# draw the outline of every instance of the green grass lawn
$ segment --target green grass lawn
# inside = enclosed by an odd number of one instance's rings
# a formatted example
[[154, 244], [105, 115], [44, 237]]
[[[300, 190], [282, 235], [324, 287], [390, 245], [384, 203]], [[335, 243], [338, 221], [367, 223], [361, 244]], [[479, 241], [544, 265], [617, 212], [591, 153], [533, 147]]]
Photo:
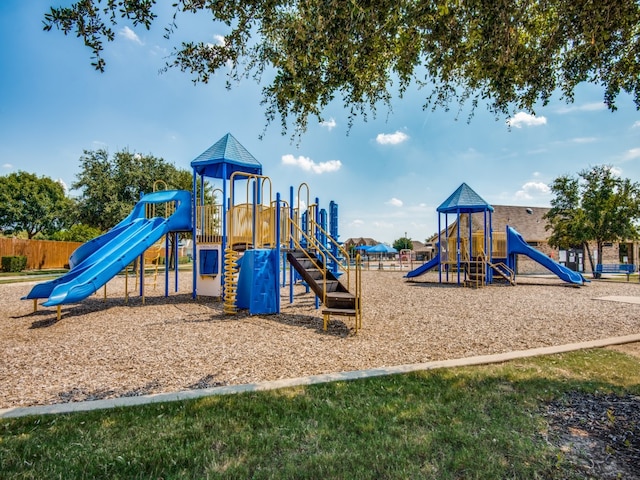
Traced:
[[64, 269], [50, 270], [33, 270], [17, 272], [4, 272], [0, 271], [0, 284], [7, 283], [12, 283], [32, 281], [44, 281], [61, 276], [69, 270]]
[[0, 420], [0, 478], [163, 478], [193, 478], [426, 479], [584, 478], [580, 473], [546, 437], [545, 404], [570, 392], [640, 394], [640, 361], [630, 356], [609, 350], [599, 349], [514, 361], [499, 365], [431, 371], [235, 395], [208, 397], [203, 399], [83, 413]]

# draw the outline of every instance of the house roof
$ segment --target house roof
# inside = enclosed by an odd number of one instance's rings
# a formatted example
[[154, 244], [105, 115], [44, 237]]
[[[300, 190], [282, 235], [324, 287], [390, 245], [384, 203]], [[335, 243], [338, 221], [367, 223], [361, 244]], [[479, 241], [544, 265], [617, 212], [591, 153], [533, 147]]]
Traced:
[[348, 245], [364, 245], [371, 246], [375, 245], [379, 243], [375, 239], [368, 237], [356, 237], [354, 238], [349, 238], [343, 242], [343, 244]]
[[413, 251], [416, 252], [430, 252], [434, 250], [434, 247], [430, 244], [424, 244], [423, 242], [415, 240], [412, 240], [413, 247]]
[[493, 211], [493, 207], [490, 205], [465, 183], [463, 183], [436, 209], [440, 213], [469, 213], [485, 211]]
[[547, 222], [543, 217], [551, 208], [539, 207], [511, 206], [500, 205], [494, 205], [494, 212], [492, 216], [493, 232], [505, 232], [507, 224], [520, 233], [526, 241], [546, 241], [551, 233], [545, 229]]
[[252, 154], [229, 133], [228, 133], [191, 162], [191, 166], [199, 175], [212, 178], [228, 180], [234, 172], [241, 172], [249, 174], [262, 175], [262, 166]]

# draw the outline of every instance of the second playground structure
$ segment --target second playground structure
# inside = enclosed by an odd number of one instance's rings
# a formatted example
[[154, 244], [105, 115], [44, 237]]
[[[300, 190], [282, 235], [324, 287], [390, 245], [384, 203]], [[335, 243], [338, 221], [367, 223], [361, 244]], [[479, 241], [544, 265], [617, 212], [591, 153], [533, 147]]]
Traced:
[[[508, 225], [505, 232], [494, 232], [492, 228], [492, 216], [493, 208], [464, 182], [437, 209], [439, 214], [437, 252], [433, 259], [408, 273], [405, 278], [415, 278], [437, 267], [440, 282], [452, 280], [459, 284], [476, 287], [490, 284], [497, 278], [515, 285], [517, 255], [524, 255], [543, 266], [564, 281], [576, 285], [582, 285], [587, 281], [582, 274], [571, 270], [529, 245], [517, 231]], [[453, 223], [448, 222], [450, 218], [454, 219]], [[444, 215], [444, 227], [441, 223]], [[475, 214], [476, 222], [472, 221]], [[474, 230], [474, 224], [479, 227]]]

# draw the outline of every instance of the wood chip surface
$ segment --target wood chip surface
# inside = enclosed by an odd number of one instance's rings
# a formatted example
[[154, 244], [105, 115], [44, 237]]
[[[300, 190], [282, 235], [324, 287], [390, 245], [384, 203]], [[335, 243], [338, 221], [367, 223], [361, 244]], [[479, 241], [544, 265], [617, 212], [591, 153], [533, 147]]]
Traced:
[[252, 316], [242, 312], [231, 316], [224, 314], [221, 302], [206, 298], [191, 299], [191, 273], [182, 273], [177, 294], [172, 283], [170, 297], [165, 297], [163, 287], [147, 291], [145, 302], [132, 291], [127, 304], [124, 299], [124, 279], [116, 278], [108, 284], [106, 300], [102, 291], [78, 304], [63, 306], [61, 321], [57, 321], [55, 308], [40, 308], [34, 313], [32, 300], [21, 301], [34, 284], [22, 283], [0, 285], [0, 408], [90, 400], [238, 384], [498, 353], [640, 333], [640, 304], [596, 300], [608, 296], [640, 296], [640, 283], [593, 282], [579, 289], [554, 278], [518, 276], [518, 286], [492, 286], [476, 290], [437, 282], [436, 274], [423, 275], [417, 282], [406, 282], [401, 271], [363, 271], [363, 327], [355, 336], [352, 319], [334, 317], [325, 333], [322, 329], [322, 313], [315, 309], [314, 297], [296, 285], [293, 305], [289, 303], [289, 287], [283, 288], [281, 314]]

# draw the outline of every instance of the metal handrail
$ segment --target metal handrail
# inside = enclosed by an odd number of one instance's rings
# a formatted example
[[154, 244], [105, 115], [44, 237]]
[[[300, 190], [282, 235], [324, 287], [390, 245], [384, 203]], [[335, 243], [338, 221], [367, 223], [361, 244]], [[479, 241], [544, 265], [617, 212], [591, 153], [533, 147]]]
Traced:
[[[508, 266], [508, 265], [503, 262], [499, 262], [495, 263], [489, 262], [489, 264], [492, 268], [498, 272], [510, 282], [510, 284], [515, 285], [515, 271]], [[505, 274], [505, 270], [508, 274], [508, 278]]]
[[[331, 244], [336, 246], [339, 251], [343, 254], [343, 258], [349, 258], [348, 252], [328, 233], [318, 223], [313, 220], [311, 220], [313, 227], [318, 229], [318, 230]], [[347, 287], [349, 290], [350, 284], [350, 277], [349, 268], [344, 268], [338, 258], [336, 258], [330, 250], [319, 242], [318, 240], [314, 238], [314, 241], [320, 245], [320, 249], [326, 249], [327, 253], [330, 257], [347, 275]]]
[[[326, 302], [327, 279], [326, 276], [326, 256], [323, 251], [318, 249], [319, 254], [323, 257], [323, 263], [325, 268], [320, 268], [317, 262], [317, 257], [310, 255], [307, 249], [302, 248], [300, 242], [294, 238], [292, 238], [295, 247], [299, 249], [304, 252], [305, 256], [311, 261], [322, 274], [323, 278], [323, 294], [322, 303], [325, 304]], [[316, 239], [306, 234], [295, 222], [291, 222], [291, 226], [301, 234], [307, 241], [309, 245], [317, 243]]]

